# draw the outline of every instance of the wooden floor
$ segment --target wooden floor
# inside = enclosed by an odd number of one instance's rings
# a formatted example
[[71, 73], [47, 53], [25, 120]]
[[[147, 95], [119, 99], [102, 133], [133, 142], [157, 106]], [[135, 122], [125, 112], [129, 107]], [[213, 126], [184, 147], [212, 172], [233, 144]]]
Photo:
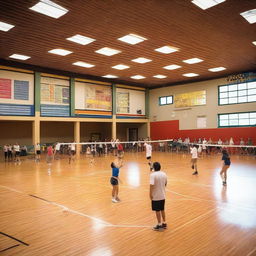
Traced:
[[[125, 153], [124, 166], [121, 170], [121, 178], [123, 182], [120, 187], [120, 203], [111, 203], [111, 188], [109, 181], [111, 171], [110, 166], [113, 156], [97, 158], [95, 164], [90, 165], [89, 160], [83, 156], [69, 165], [66, 158], [54, 161], [51, 175], [47, 175], [47, 165], [44, 158], [39, 164], [30, 159], [23, 159], [21, 165], [0, 163], [0, 255], [31, 255], [35, 256], [61, 255], [110, 256], [114, 255], [127, 256], [171, 255], [178, 256], [194, 255], [203, 256], [227, 256], [231, 255], [242, 256], [249, 256], [256, 255], [256, 158], [252, 156], [232, 156], [232, 165], [229, 170], [227, 188], [223, 187], [219, 176], [219, 172], [221, 164], [220, 155], [208, 156], [199, 160], [199, 176], [193, 176], [190, 164], [190, 155], [153, 152], [153, 160], [160, 161], [168, 176], [166, 207], [168, 229], [163, 232], [154, 232], [151, 227], [156, 224], [155, 216], [150, 207], [149, 192], [149, 170], [144, 153]], [[69, 209], [64, 211], [65, 207]]]

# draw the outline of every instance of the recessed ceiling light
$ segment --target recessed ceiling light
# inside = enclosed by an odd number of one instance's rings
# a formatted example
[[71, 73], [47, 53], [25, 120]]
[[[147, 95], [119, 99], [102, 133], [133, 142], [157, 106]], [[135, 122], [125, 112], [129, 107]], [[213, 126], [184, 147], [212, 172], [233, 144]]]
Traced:
[[181, 68], [181, 66], [173, 64], [174, 65], [169, 65], [162, 68], [169, 70], [174, 70], [180, 68]]
[[50, 53], [59, 55], [64, 56], [65, 56], [72, 53], [72, 51], [70, 51], [62, 49], [55, 49], [48, 51]]
[[107, 78], [118, 78], [118, 76], [109, 74], [107, 75], [102, 76], [102, 77]]
[[222, 71], [226, 69], [225, 67], [215, 67], [217, 68], [213, 68], [207, 69], [212, 72], [217, 72]]
[[202, 59], [196, 58], [193, 58], [185, 60], [182, 61], [188, 64], [193, 64], [198, 63], [204, 61]]
[[133, 34], [129, 34], [120, 38], [117, 39], [124, 42], [134, 45], [141, 42], [145, 40], [147, 40], [147, 39], [138, 35]]
[[62, 16], [68, 12], [68, 10], [57, 4], [49, 0], [40, 0], [38, 3], [30, 8], [29, 9], [51, 17], [56, 19]]
[[152, 60], [146, 58], [141, 57], [134, 59], [131, 61], [143, 64], [144, 63], [151, 62]]
[[164, 46], [156, 49], [154, 50], [162, 53], [167, 54], [175, 52], [179, 50], [179, 48], [168, 46]]
[[185, 73], [187, 74], [183, 74], [183, 76], [190, 77], [200, 76], [198, 75], [200, 74], [192, 73]]
[[80, 61], [73, 63], [73, 65], [79, 66], [83, 67], [88, 68], [94, 67], [95, 65]]
[[253, 10], [250, 10], [239, 14], [242, 16], [251, 24], [255, 23], [256, 21], [256, 9], [251, 9]]
[[13, 28], [14, 27], [16, 26], [3, 22], [0, 22], [0, 30], [6, 32]]
[[137, 80], [141, 79], [144, 79], [146, 77], [139, 75], [134, 75], [136, 76], [132, 76], [130, 77]]
[[8, 57], [11, 58], [22, 60], [26, 60], [32, 57], [24, 55], [17, 54], [13, 54], [10, 56]]
[[252, 44], [254, 44], [256, 47], [256, 41], [253, 41]]
[[96, 40], [85, 36], [84, 36], [77, 34], [73, 36], [65, 39], [68, 39], [66, 40], [72, 41], [79, 44], [84, 45], [90, 44], [92, 42]]
[[167, 77], [168, 76], [162, 75], [155, 75], [153, 76], [154, 78], [163, 79]]
[[94, 52], [96, 52], [103, 55], [110, 56], [120, 53], [121, 51], [106, 47], [100, 49], [96, 51]]
[[219, 4], [223, 2], [225, 2], [225, 0], [193, 0], [192, 3], [196, 5], [202, 9], [205, 10], [209, 8]]
[[120, 70], [123, 70], [129, 68], [129, 66], [121, 64], [117, 65], [116, 65], [112, 67], [112, 68]]

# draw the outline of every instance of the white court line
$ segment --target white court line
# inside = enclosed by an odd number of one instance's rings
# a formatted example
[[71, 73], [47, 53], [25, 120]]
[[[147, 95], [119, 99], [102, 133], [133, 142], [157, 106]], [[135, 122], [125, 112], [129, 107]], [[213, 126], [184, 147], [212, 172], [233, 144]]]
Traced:
[[5, 186], [0, 185], [0, 187], [5, 188], [11, 191], [13, 191], [19, 193], [24, 194], [24, 192], [18, 190]]
[[202, 214], [195, 218], [187, 222], [180, 226], [175, 229], [171, 230], [171, 233], [175, 233], [173, 232], [177, 231], [185, 226], [189, 225], [189, 224], [193, 223], [209, 214], [216, 210], [217, 209], [212, 209], [206, 212], [207, 213]]
[[253, 256], [253, 252], [254, 254], [256, 252], [256, 248], [255, 248], [245, 256]]

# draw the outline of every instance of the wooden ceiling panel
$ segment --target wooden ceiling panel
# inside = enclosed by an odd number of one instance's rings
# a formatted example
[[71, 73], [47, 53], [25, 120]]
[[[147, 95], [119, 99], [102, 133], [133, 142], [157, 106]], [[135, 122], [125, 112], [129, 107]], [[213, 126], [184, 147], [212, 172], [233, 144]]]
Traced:
[[[85, 1], [81, 0], [70, 1], [66, 0], [54, 0], [54, 2], [68, 9], [70, 11], [60, 18], [56, 19], [28, 10], [39, 0], [8, 1], [0, 0], [0, 20], [16, 26], [8, 32], [0, 32], [0, 59], [5, 60], [12, 60], [8, 57], [14, 53], [32, 56], [28, 60], [20, 62], [36, 66], [45, 67], [57, 70], [67, 71], [100, 78], [104, 75], [111, 74], [119, 76], [117, 80], [112, 81], [132, 83], [151, 88], [163, 85], [213, 78], [239, 72], [255, 70], [256, 64], [256, 47], [252, 43], [256, 38], [256, 24], [250, 24], [241, 17], [240, 13], [252, 9], [256, 8], [256, 0], [230, 0], [204, 11], [191, 3], [191, 0], [125, 0], [108, 0], [104, 1], [94, 0]], [[132, 32], [148, 39], [136, 45], [129, 45], [116, 39]], [[94, 38], [96, 42], [84, 46], [65, 40], [75, 34], [79, 34]], [[120, 50], [120, 54], [108, 57], [94, 52], [102, 47], [108, 47]], [[167, 54], [159, 53], [153, 50], [166, 45], [170, 45], [179, 48], [178, 52]], [[59, 56], [48, 53], [48, 51], [57, 48], [62, 48], [74, 52], [66, 56]], [[96, 65], [89, 69], [71, 65], [77, 61], [83, 61]], [[141, 64], [130, 61], [139, 57], [152, 58], [152, 62]], [[201, 63], [190, 65], [182, 61], [195, 57], [203, 59]], [[131, 67], [125, 70], [117, 70], [110, 68], [118, 64], [124, 64]], [[226, 67], [225, 71], [213, 73], [207, 69], [220, 66]], [[176, 70], [167, 70], [162, 67], [172, 64], [179, 65], [183, 67]], [[183, 77], [184, 73], [198, 73], [198, 77], [191, 78]], [[134, 80], [129, 77], [140, 74], [147, 78], [140, 80]], [[166, 79], [157, 79], [152, 77], [157, 74], [166, 75]]]

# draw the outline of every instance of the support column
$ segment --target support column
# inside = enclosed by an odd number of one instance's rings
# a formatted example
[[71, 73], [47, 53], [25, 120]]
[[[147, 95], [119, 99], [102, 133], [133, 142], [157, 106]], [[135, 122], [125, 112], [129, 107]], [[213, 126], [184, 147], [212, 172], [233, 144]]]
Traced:
[[115, 139], [116, 139], [116, 115], [113, 115], [112, 122], [112, 138]]
[[147, 137], [151, 138], [150, 137], [150, 120], [148, 120], [147, 125]]
[[[80, 143], [80, 121], [76, 121], [75, 123], [74, 121], [74, 139], [75, 143]], [[82, 145], [76, 145], [76, 155], [79, 156], [80, 156], [81, 146]]]
[[35, 72], [34, 77], [34, 95], [35, 93], [34, 100], [35, 116], [40, 116], [40, 109], [41, 93], [41, 73], [37, 72]]
[[71, 77], [70, 80], [70, 116], [75, 116], [75, 79]]
[[40, 122], [39, 117], [36, 117], [32, 124], [32, 142], [34, 146], [38, 143], [40, 143]]

